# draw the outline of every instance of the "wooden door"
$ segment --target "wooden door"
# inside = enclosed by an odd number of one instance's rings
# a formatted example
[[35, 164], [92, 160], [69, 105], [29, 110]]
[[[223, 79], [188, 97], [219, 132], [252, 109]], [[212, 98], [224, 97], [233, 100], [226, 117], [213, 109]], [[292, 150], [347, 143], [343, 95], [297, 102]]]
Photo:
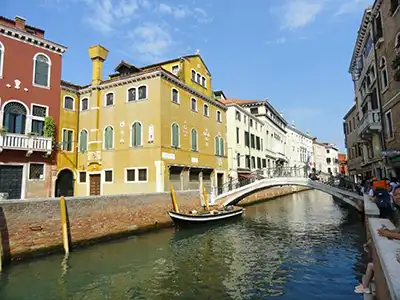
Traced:
[[91, 174], [89, 175], [90, 181], [90, 195], [100, 195], [101, 193], [101, 175], [99, 174]]

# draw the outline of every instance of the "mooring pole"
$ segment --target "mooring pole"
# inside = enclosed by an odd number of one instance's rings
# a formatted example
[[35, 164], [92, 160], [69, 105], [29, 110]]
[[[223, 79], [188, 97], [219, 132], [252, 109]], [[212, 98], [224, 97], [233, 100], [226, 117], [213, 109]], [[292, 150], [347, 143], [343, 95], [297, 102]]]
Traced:
[[202, 188], [203, 196], [205, 204], [207, 210], [209, 210], [209, 206], [208, 199], [206, 191], [204, 184], [202, 184]]
[[60, 212], [62, 229], [63, 247], [64, 245], [65, 254], [68, 255], [69, 253], [69, 245], [68, 234], [67, 221], [67, 217], [66, 204], [64, 196], [61, 196], [60, 199]]
[[177, 213], [179, 213], [179, 209], [177, 203], [174, 189], [172, 185], [170, 187], [171, 191], [171, 195], [174, 211]]

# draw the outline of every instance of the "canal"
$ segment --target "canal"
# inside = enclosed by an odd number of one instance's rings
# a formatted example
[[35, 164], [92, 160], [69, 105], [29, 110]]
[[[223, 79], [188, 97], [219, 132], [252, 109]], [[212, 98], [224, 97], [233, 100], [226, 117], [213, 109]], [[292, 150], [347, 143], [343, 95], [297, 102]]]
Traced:
[[299, 300], [328, 299], [363, 299], [360, 295], [354, 294], [354, 287], [364, 271], [364, 256], [361, 245], [365, 242], [364, 228], [359, 214], [351, 209], [339, 206], [329, 195], [316, 191], [307, 191], [248, 207], [242, 220], [214, 228], [179, 231], [168, 229], [75, 251], [66, 263], [60, 254], [11, 265], [0, 276], [0, 299], [5, 300], [96, 299], [144, 299], [152, 300], [189, 299], [294, 299]]

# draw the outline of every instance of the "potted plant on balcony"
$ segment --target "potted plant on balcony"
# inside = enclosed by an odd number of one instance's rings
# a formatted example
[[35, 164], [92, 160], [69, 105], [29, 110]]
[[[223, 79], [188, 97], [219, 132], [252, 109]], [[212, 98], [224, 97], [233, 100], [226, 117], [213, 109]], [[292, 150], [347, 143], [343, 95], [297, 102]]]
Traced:
[[31, 137], [38, 136], [40, 135], [36, 132], [29, 132], [28, 131], [27, 136]]
[[44, 136], [47, 137], [51, 138], [53, 144], [54, 144], [55, 138], [55, 123], [53, 118], [51, 117], [45, 117], [44, 124]]
[[5, 136], [7, 132], [7, 128], [5, 127], [0, 127], [0, 136]]

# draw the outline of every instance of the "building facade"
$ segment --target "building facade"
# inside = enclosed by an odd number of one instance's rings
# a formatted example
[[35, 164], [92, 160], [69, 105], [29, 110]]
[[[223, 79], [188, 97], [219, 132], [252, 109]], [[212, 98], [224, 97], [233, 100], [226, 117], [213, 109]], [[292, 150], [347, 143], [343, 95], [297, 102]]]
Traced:
[[344, 175], [349, 175], [347, 164], [347, 158], [346, 154], [340, 153], [338, 155], [339, 173], [339, 174]]
[[381, 119], [383, 131], [383, 147], [387, 172], [386, 176], [400, 176], [400, 70], [400, 16], [399, 7], [400, 5], [398, 1], [376, 0], [372, 8], [371, 17], [373, 25], [374, 41], [377, 58], [378, 82], [380, 89], [381, 111], [382, 117]]
[[343, 127], [345, 138], [345, 145], [347, 152], [347, 165], [349, 174], [355, 181], [358, 175], [362, 175], [362, 170], [361, 166], [363, 162], [363, 145], [358, 135], [357, 129], [359, 125], [359, 115], [356, 102], [343, 118]]
[[294, 168], [301, 168], [306, 167], [309, 169], [314, 167], [314, 160], [313, 139], [308, 132], [304, 133], [296, 128], [294, 120], [291, 126], [287, 126], [287, 148], [288, 166]]
[[108, 50], [100, 45], [88, 48], [93, 67], [92, 82], [89, 86], [80, 87], [66, 82], [62, 83], [61, 110], [62, 128], [59, 132], [62, 150], [59, 154], [58, 174], [66, 174], [58, 178], [58, 191], [65, 192], [73, 186], [73, 195], [96, 195], [141, 192], [158, 192], [169, 191], [172, 185], [176, 190], [198, 189], [203, 182], [208, 192], [216, 193], [221, 186], [226, 182], [228, 165], [226, 141], [226, 106], [214, 99], [210, 72], [199, 54], [192, 55], [140, 68], [123, 61], [115, 68], [115, 73], [103, 80], [102, 69], [108, 55]]
[[331, 173], [334, 175], [338, 174], [339, 170], [339, 165], [338, 156], [339, 152], [336, 146], [329, 143], [321, 142], [317, 142], [317, 138], [313, 138], [314, 166], [317, 172], [322, 172], [323, 174], [327, 174]]
[[56, 174], [56, 158], [55, 153], [57, 149], [52, 146], [59, 124], [60, 109], [59, 105], [62, 55], [68, 48], [46, 39], [44, 30], [28, 25], [23, 18], [17, 17], [13, 20], [0, 16], [0, 177], [0, 194], [2, 198], [18, 199], [53, 196]]

